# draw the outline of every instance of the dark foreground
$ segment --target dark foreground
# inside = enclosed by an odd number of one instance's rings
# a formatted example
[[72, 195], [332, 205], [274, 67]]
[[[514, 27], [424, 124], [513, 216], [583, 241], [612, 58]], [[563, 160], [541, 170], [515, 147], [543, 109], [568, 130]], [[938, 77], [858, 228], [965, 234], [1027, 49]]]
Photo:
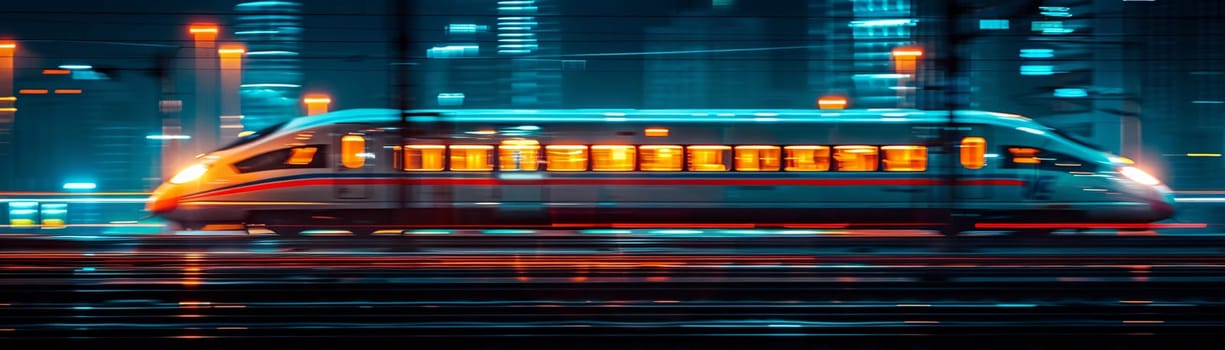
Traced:
[[259, 345], [271, 348], [373, 346], [479, 349], [521, 348], [680, 349], [721, 348], [786, 348], [1175, 349], [1216, 349], [1225, 343], [1225, 236], [1108, 236], [1002, 237], [866, 236], [717, 238], [602, 236], [286, 237], [281, 238], [142, 236], [79, 239], [15, 234], [0, 239], [0, 342], [29, 346], [66, 343], [83, 348], [112, 348], [119, 345]]

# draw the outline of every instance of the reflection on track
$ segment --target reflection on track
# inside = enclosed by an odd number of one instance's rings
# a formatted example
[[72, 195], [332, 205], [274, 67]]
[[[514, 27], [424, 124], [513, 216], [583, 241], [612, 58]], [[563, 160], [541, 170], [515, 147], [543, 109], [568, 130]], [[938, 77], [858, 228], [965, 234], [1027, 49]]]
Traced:
[[1225, 322], [1225, 237], [1103, 237], [1083, 236], [1023, 238], [985, 236], [948, 239], [937, 237], [730, 237], [698, 239], [669, 237], [573, 236], [556, 237], [469, 236], [274, 238], [162, 236], [85, 239], [9, 236], [0, 239], [0, 337], [8, 340], [91, 339], [227, 340], [415, 338], [482, 343], [526, 336], [536, 340], [597, 339], [604, 345], [682, 339], [717, 342], [726, 337], [776, 340], [798, 336], [837, 335], [853, 338], [925, 335], [925, 339], [990, 335], [1032, 340], [1050, 336], [1185, 337], [1216, 335]]

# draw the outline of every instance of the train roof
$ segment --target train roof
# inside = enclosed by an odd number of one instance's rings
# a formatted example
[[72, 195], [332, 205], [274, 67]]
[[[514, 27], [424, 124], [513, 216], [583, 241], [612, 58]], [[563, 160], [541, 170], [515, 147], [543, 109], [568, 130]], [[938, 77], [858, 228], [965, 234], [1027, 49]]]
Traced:
[[[563, 123], [732, 123], [832, 123], [837, 122], [946, 123], [949, 114], [945, 111], [930, 111], [906, 109], [809, 110], [687, 109], [648, 110], [624, 109], [542, 109], [538, 110], [516, 109], [464, 109], [460, 110], [410, 110], [410, 122], [495, 123], [529, 123], [540, 124]], [[295, 129], [342, 123], [392, 123], [400, 120], [400, 116], [396, 109], [350, 109], [319, 115], [296, 118], [289, 126]], [[963, 110], [956, 113], [958, 122], [974, 123], [1003, 124], [1013, 126], [1029, 125], [1033, 123], [1031, 119], [1018, 115], [983, 111]]]

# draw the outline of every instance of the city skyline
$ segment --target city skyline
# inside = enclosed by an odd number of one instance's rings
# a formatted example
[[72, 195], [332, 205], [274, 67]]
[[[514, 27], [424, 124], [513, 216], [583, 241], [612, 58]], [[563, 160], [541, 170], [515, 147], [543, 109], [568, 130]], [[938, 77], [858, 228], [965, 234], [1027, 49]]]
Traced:
[[[553, 0], [505, 3], [493, 0], [467, 0], [444, 3], [420, 2], [410, 10], [409, 86], [414, 108], [814, 108], [819, 96], [844, 96], [850, 108], [895, 107], [946, 108], [942, 90], [948, 33], [936, 5], [906, 1], [792, 0], [763, 3], [688, 0], [599, 3]], [[1100, 0], [1087, 3], [1051, 0], [995, 3], [958, 22], [968, 41], [959, 43], [970, 95], [963, 107], [1024, 114], [1082, 136], [1108, 150], [1156, 164], [1188, 164], [1173, 178], [1204, 182], [1202, 172], [1222, 165], [1197, 159], [1172, 158], [1169, 154], [1216, 154], [1225, 144], [1225, 132], [1213, 119], [1195, 118], [1209, 127], [1193, 131], [1182, 126], [1184, 110], [1207, 114], [1223, 100], [1215, 89], [1186, 90], [1178, 80], [1166, 80], [1161, 87], [1146, 88], [1145, 81], [1164, 77], [1122, 73], [1145, 71], [1149, 66], [1129, 57], [1138, 56], [1197, 78], [1220, 69], [1214, 61], [1181, 63], [1191, 52], [1151, 49], [1168, 42], [1141, 37], [1167, 38], [1178, 26], [1155, 27], [1142, 19], [1189, 11], [1169, 4], [1137, 4]], [[5, 4], [0, 36], [16, 41], [14, 99], [21, 98], [20, 90], [38, 85], [46, 70], [67, 66], [91, 66], [71, 72], [71, 76], [91, 74], [123, 84], [127, 103], [142, 104], [133, 120], [157, 121], [149, 103], [178, 119], [149, 126], [165, 133], [197, 134], [197, 142], [178, 152], [203, 153], [219, 142], [195, 129], [212, 129], [226, 123], [211, 116], [233, 118], [233, 107], [203, 108], [195, 101], [216, 99], [196, 92], [201, 89], [220, 92], [220, 83], [200, 84], [202, 71], [216, 70], [216, 52], [192, 50], [191, 23], [217, 23], [216, 45], [244, 42], [236, 1], [185, 4], [133, 1], [107, 7], [91, 2], [65, 1], [68, 11], [46, 10], [31, 4]], [[243, 84], [299, 85], [281, 104], [306, 115], [304, 96], [323, 94], [332, 110], [394, 106], [395, 19], [386, 3], [337, 4], [325, 1], [302, 1], [300, 49], [270, 50], [296, 54], [295, 63], [285, 66], [301, 76], [282, 81], [256, 82], [262, 60], [248, 54], [244, 59]], [[1220, 51], [1212, 45], [1184, 39], [1202, 55]], [[1189, 136], [1206, 142], [1194, 147], [1176, 141]], [[1221, 11], [1220, 5], [1200, 4], [1197, 12]], [[268, 124], [251, 117], [244, 130]], [[239, 113], [256, 115], [247, 100]], [[902, 59], [913, 60], [911, 71], [902, 71]], [[910, 58], [897, 57], [898, 50], [911, 53]], [[531, 49], [510, 48], [530, 42]]]

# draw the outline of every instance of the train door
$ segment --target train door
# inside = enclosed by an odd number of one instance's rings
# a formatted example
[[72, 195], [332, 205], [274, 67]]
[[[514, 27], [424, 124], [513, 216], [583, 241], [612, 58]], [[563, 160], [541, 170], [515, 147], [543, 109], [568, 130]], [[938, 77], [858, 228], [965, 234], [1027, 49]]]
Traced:
[[543, 202], [543, 190], [542, 181], [546, 175], [543, 171], [541, 163], [541, 146], [538, 141], [529, 139], [508, 139], [501, 142], [497, 150], [498, 168], [497, 175], [501, 184], [497, 191], [499, 206], [499, 220], [506, 222], [535, 223], [544, 219], [545, 208]]
[[959, 183], [957, 187], [957, 200], [972, 203], [991, 199], [996, 185], [1003, 182], [996, 178], [999, 174], [997, 170], [1000, 166], [995, 160], [999, 158], [999, 154], [990, 154], [988, 146], [993, 142], [990, 128], [982, 125], [959, 126], [957, 134], [957, 152], [950, 154], [958, 159], [954, 168], [958, 175]]
[[373, 155], [369, 150], [372, 146], [373, 137], [359, 133], [339, 133], [334, 136], [338, 156], [335, 166], [337, 177], [334, 181], [334, 194], [337, 199], [369, 199], [372, 190], [370, 174], [374, 169]]

